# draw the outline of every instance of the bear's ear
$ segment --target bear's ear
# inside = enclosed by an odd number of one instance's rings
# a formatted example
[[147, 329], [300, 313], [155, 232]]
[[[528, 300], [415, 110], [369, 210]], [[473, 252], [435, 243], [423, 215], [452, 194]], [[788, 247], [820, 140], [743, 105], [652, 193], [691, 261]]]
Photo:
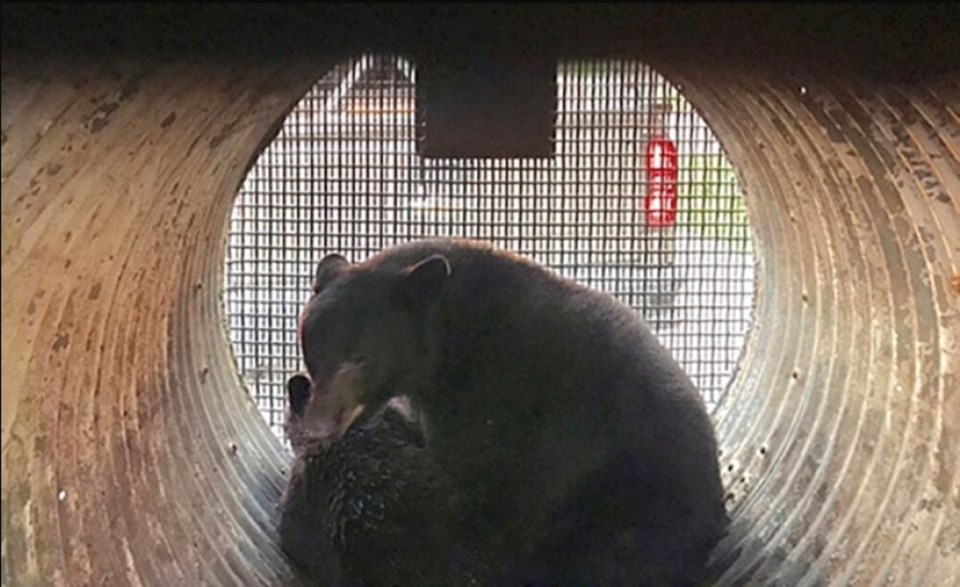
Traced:
[[438, 297], [447, 278], [452, 271], [449, 261], [441, 255], [435, 254], [411, 266], [405, 270], [402, 279], [401, 290], [403, 298], [412, 305], [418, 305], [424, 302], [432, 302]]
[[312, 291], [317, 294], [332, 281], [333, 278], [340, 274], [345, 267], [349, 265], [349, 261], [339, 254], [333, 253], [324, 257], [319, 263], [316, 269], [314, 279], [312, 285]]
[[291, 412], [301, 417], [310, 397], [310, 382], [308, 378], [301, 374], [297, 374], [290, 377], [287, 382], [288, 400], [290, 406]]

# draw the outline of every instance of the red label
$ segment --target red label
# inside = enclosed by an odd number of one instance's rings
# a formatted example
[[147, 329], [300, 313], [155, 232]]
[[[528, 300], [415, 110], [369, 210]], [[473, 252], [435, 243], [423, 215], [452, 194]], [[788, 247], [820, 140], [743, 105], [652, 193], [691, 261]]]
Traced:
[[676, 223], [678, 167], [676, 145], [668, 139], [653, 139], [647, 144], [646, 157], [646, 168], [647, 190], [645, 201], [646, 220], [648, 226], [659, 227], [672, 226]]

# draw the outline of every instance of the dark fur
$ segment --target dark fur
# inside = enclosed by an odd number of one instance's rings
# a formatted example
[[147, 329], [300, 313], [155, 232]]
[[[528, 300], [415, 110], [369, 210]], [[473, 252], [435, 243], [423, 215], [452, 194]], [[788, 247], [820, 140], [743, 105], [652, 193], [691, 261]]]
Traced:
[[518, 257], [469, 241], [438, 240], [417, 242], [390, 249], [357, 266], [343, 263], [327, 271], [301, 316], [301, 344], [313, 383], [307, 425], [331, 418], [321, 403], [331, 389], [331, 373], [343, 363], [363, 364], [360, 402], [377, 407], [396, 393], [411, 396], [422, 411], [428, 448], [464, 493], [480, 518], [506, 534], [510, 549], [525, 561], [526, 579], [536, 583], [654, 585], [685, 585], [703, 582], [706, 558], [727, 527], [713, 426], [694, 385], [635, 312], [608, 295], [582, 287]]
[[415, 426], [392, 407], [356, 425], [339, 442], [320, 441], [303, 432], [298, 407], [292, 404], [287, 416], [287, 430], [295, 456], [281, 509], [280, 532], [282, 549], [320, 585], [394, 586], [399, 585], [486, 585], [489, 571], [476, 550], [451, 484], [423, 447], [423, 437]]

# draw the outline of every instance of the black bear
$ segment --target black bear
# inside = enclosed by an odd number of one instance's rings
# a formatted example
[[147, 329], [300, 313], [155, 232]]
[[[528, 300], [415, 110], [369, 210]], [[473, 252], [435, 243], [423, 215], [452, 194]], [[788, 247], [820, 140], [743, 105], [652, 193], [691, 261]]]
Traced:
[[318, 585], [390, 586], [405, 585], [445, 586], [450, 585], [486, 585], [493, 573], [467, 530], [465, 518], [449, 480], [425, 450], [420, 430], [391, 405], [352, 427], [339, 441], [331, 442], [304, 432], [302, 416], [310, 394], [309, 381], [301, 374], [288, 378], [288, 404], [285, 426], [294, 456], [286, 490], [282, 498], [279, 528], [281, 549]]
[[514, 254], [466, 239], [436, 239], [398, 245], [355, 265], [332, 253], [318, 263], [312, 293], [299, 318], [300, 345], [310, 379], [309, 399], [303, 410], [303, 427], [317, 437], [338, 438], [397, 394], [411, 398], [420, 414], [428, 450], [466, 498], [475, 522], [502, 533], [507, 548], [519, 561], [510, 582], [541, 584], [691, 585], [704, 583], [706, 560], [728, 527], [712, 422], [694, 385], [635, 312], [608, 295], [582, 286]]

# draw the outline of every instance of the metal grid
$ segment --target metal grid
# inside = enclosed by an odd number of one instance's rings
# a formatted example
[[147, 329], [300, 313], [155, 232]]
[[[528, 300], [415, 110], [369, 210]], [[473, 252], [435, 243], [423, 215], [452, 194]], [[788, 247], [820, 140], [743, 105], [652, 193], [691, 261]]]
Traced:
[[[553, 157], [540, 159], [428, 159], [417, 156], [413, 64], [401, 57], [367, 55], [340, 64], [321, 79], [291, 112], [277, 138], [265, 149], [243, 183], [232, 216], [227, 249], [225, 300], [230, 334], [243, 378], [269, 424], [280, 436], [287, 375], [301, 368], [295, 333], [296, 316], [306, 298], [315, 264], [328, 252], [338, 252], [357, 262], [398, 242], [433, 236], [460, 236], [486, 240], [532, 258], [591, 287], [611, 292], [642, 314], [695, 381], [711, 409], [719, 403], [738, 362], [754, 304], [754, 257], [742, 190], [713, 133], [677, 90], [651, 69], [636, 61], [568, 62], [557, 66], [558, 95]], [[666, 229], [646, 226], [643, 199], [646, 188], [643, 154], [649, 137], [664, 134], [677, 144], [679, 164], [677, 225]]]

